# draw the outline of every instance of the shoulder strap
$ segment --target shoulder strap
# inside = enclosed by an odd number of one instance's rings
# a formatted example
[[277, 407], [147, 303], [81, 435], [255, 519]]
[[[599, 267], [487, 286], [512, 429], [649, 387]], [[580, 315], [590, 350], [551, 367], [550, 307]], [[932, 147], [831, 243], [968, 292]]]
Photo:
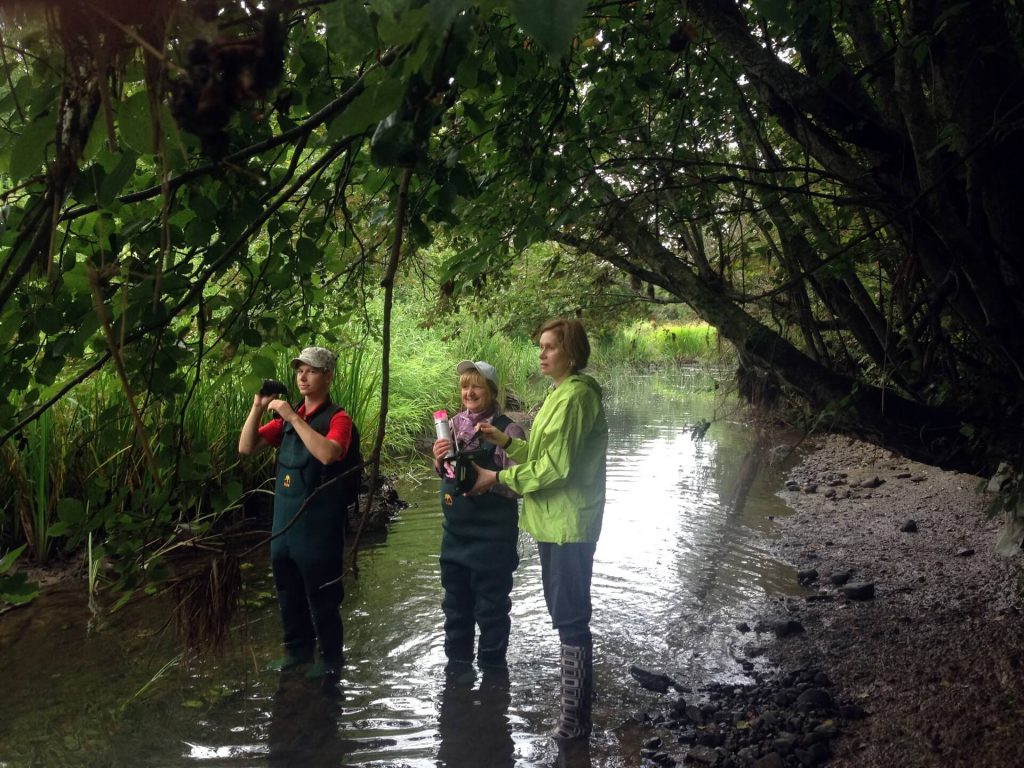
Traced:
[[335, 414], [342, 410], [341, 406], [334, 403], [328, 400], [322, 408], [315, 413], [308, 423], [318, 432], [325, 436], [330, 427], [331, 420]]

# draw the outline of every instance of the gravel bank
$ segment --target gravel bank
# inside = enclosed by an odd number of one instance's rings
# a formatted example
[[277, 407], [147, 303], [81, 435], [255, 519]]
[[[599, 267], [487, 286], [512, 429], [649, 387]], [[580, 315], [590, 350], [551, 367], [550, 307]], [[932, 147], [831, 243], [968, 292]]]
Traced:
[[[1010, 767], [1024, 765], [1024, 640], [1022, 556], [1009, 560], [993, 552], [999, 526], [983, 514], [990, 496], [978, 493], [981, 478], [922, 465], [862, 442], [830, 435], [792, 473], [784, 495], [797, 514], [781, 522], [780, 555], [799, 567], [806, 585], [817, 591], [806, 599], [789, 599], [773, 604], [768, 613], [800, 622], [806, 631], [778, 639], [769, 653], [781, 668], [818, 667], [826, 670], [840, 696], [862, 706], [869, 716], [844, 731], [835, 744], [830, 766], [865, 768], [933, 766]], [[853, 587], [863, 587], [859, 600]]]

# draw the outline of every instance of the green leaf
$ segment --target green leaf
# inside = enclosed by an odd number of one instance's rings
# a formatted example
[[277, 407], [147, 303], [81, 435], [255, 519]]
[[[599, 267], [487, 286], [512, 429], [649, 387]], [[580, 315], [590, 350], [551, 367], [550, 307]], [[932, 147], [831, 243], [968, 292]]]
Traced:
[[256, 355], [251, 358], [251, 365], [253, 373], [262, 378], [276, 378], [278, 374], [274, 361], [264, 356]]
[[135, 170], [138, 156], [135, 152], [129, 150], [120, 154], [117, 164], [111, 172], [101, 182], [97, 198], [100, 205], [105, 208], [111, 205], [131, 178]]
[[20, 572], [15, 574], [0, 578], [0, 600], [15, 605], [27, 604], [39, 595], [38, 584], [34, 582], [28, 582], [27, 576]]
[[398, 108], [404, 93], [404, 84], [395, 77], [375, 84], [368, 83], [364, 91], [344, 110], [340, 116], [331, 122], [328, 131], [328, 139], [332, 141], [361, 132], [384, 119]]
[[587, 0], [510, 0], [509, 5], [513, 15], [526, 34], [533, 38], [553, 56], [560, 56], [565, 53], [579, 24], [587, 4]]
[[326, 26], [328, 43], [334, 53], [346, 60], [353, 61], [360, 59], [378, 47], [378, 41], [374, 24], [364, 5], [363, 0], [336, 0], [321, 8], [321, 16]]
[[86, 517], [85, 508], [82, 502], [77, 498], [66, 497], [59, 500], [56, 510], [57, 515], [60, 521], [73, 528], [83, 525]]
[[0, 574], [6, 573], [10, 569], [13, 564], [26, 548], [28, 544], [24, 544], [19, 547], [9, 552], [0, 559]]
[[140, 91], [130, 97], [119, 105], [118, 114], [118, 122], [120, 130], [120, 136], [126, 145], [140, 154], [149, 154], [153, 152], [153, 130], [150, 112], [149, 97], [147, 91]]
[[51, 115], [43, 115], [27, 126], [23, 132], [13, 143], [10, 149], [9, 173], [12, 181], [16, 182], [29, 177], [39, 170], [46, 160], [47, 147], [54, 139], [54, 122]]

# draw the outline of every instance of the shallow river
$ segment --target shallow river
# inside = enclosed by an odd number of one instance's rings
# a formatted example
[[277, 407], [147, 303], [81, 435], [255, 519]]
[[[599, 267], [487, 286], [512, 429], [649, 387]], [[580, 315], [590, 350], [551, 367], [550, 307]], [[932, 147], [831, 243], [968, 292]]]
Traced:
[[[103, 627], [91, 628], [81, 586], [54, 590], [29, 607], [0, 618], [0, 766], [345, 766], [491, 768], [546, 766], [638, 766], [641, 732], [630, 722], [633, 711], [661, 709], [671, 698], [641, 689], [627, 671], [635, 663], [694, 687], [712, 680], [744, 680], [743, 670], [731, 650], [739, 635], [734, 625], [750, 618], [763, 596], [793, 590], [795, 572], [767, 553], [772, 517], [787, 514], [774, 492], [781, 482], [777, 470], [763, 469], [748, 490], [744, 457], [756, 440], [711, 394], [710, 380], [697, 373], [627, 377], [608, 383], [606, 399], [609, 421], [608, 502], [594, 569], [595, 735], [587, 749], [560, 754], [546, 737], [556, 706], [558, 644], [544, 607], [536, 549], [525, 535], [520, 543], [522, 561], [516, 576], [508, 679], [444, 680], [438, 561], [441, 515], [433, 484], [405, 484], [401, 495], [413, 503], [393, 526], [386, 542], [360, 552], [360, 579], [348, 583], [344, 607], [348, 664], [341, 685], [325, 689], [301, 679], [261, 671], [266, 660], [278, 655], [278, 622], [264, 560], [247, 572], [247, 601], [236, 639], [225, 658], [186, 669], [178, 666], [169, 632], [162, 632], [167, 607], [131, 606]], [[704, 418], [714, 422], [701, 441], [687, 429]]]

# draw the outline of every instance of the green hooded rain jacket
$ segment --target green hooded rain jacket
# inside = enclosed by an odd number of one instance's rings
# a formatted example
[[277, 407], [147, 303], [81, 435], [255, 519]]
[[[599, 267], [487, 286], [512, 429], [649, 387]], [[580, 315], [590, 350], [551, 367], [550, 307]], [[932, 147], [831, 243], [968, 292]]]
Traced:
[[500, 471], [500, 482], [523, 497], [523, 508], [519, 527], [528, 532], [539, 542], [559, 543], [581, 542], [596, 543], [601, 530], [605, 499], [606, 457], [608, 431], [600, 386], [587, 374], [573, 374], [549, 393], [534, 421], [527, 440], [513, 439], [504, 452], [518, 464]]

